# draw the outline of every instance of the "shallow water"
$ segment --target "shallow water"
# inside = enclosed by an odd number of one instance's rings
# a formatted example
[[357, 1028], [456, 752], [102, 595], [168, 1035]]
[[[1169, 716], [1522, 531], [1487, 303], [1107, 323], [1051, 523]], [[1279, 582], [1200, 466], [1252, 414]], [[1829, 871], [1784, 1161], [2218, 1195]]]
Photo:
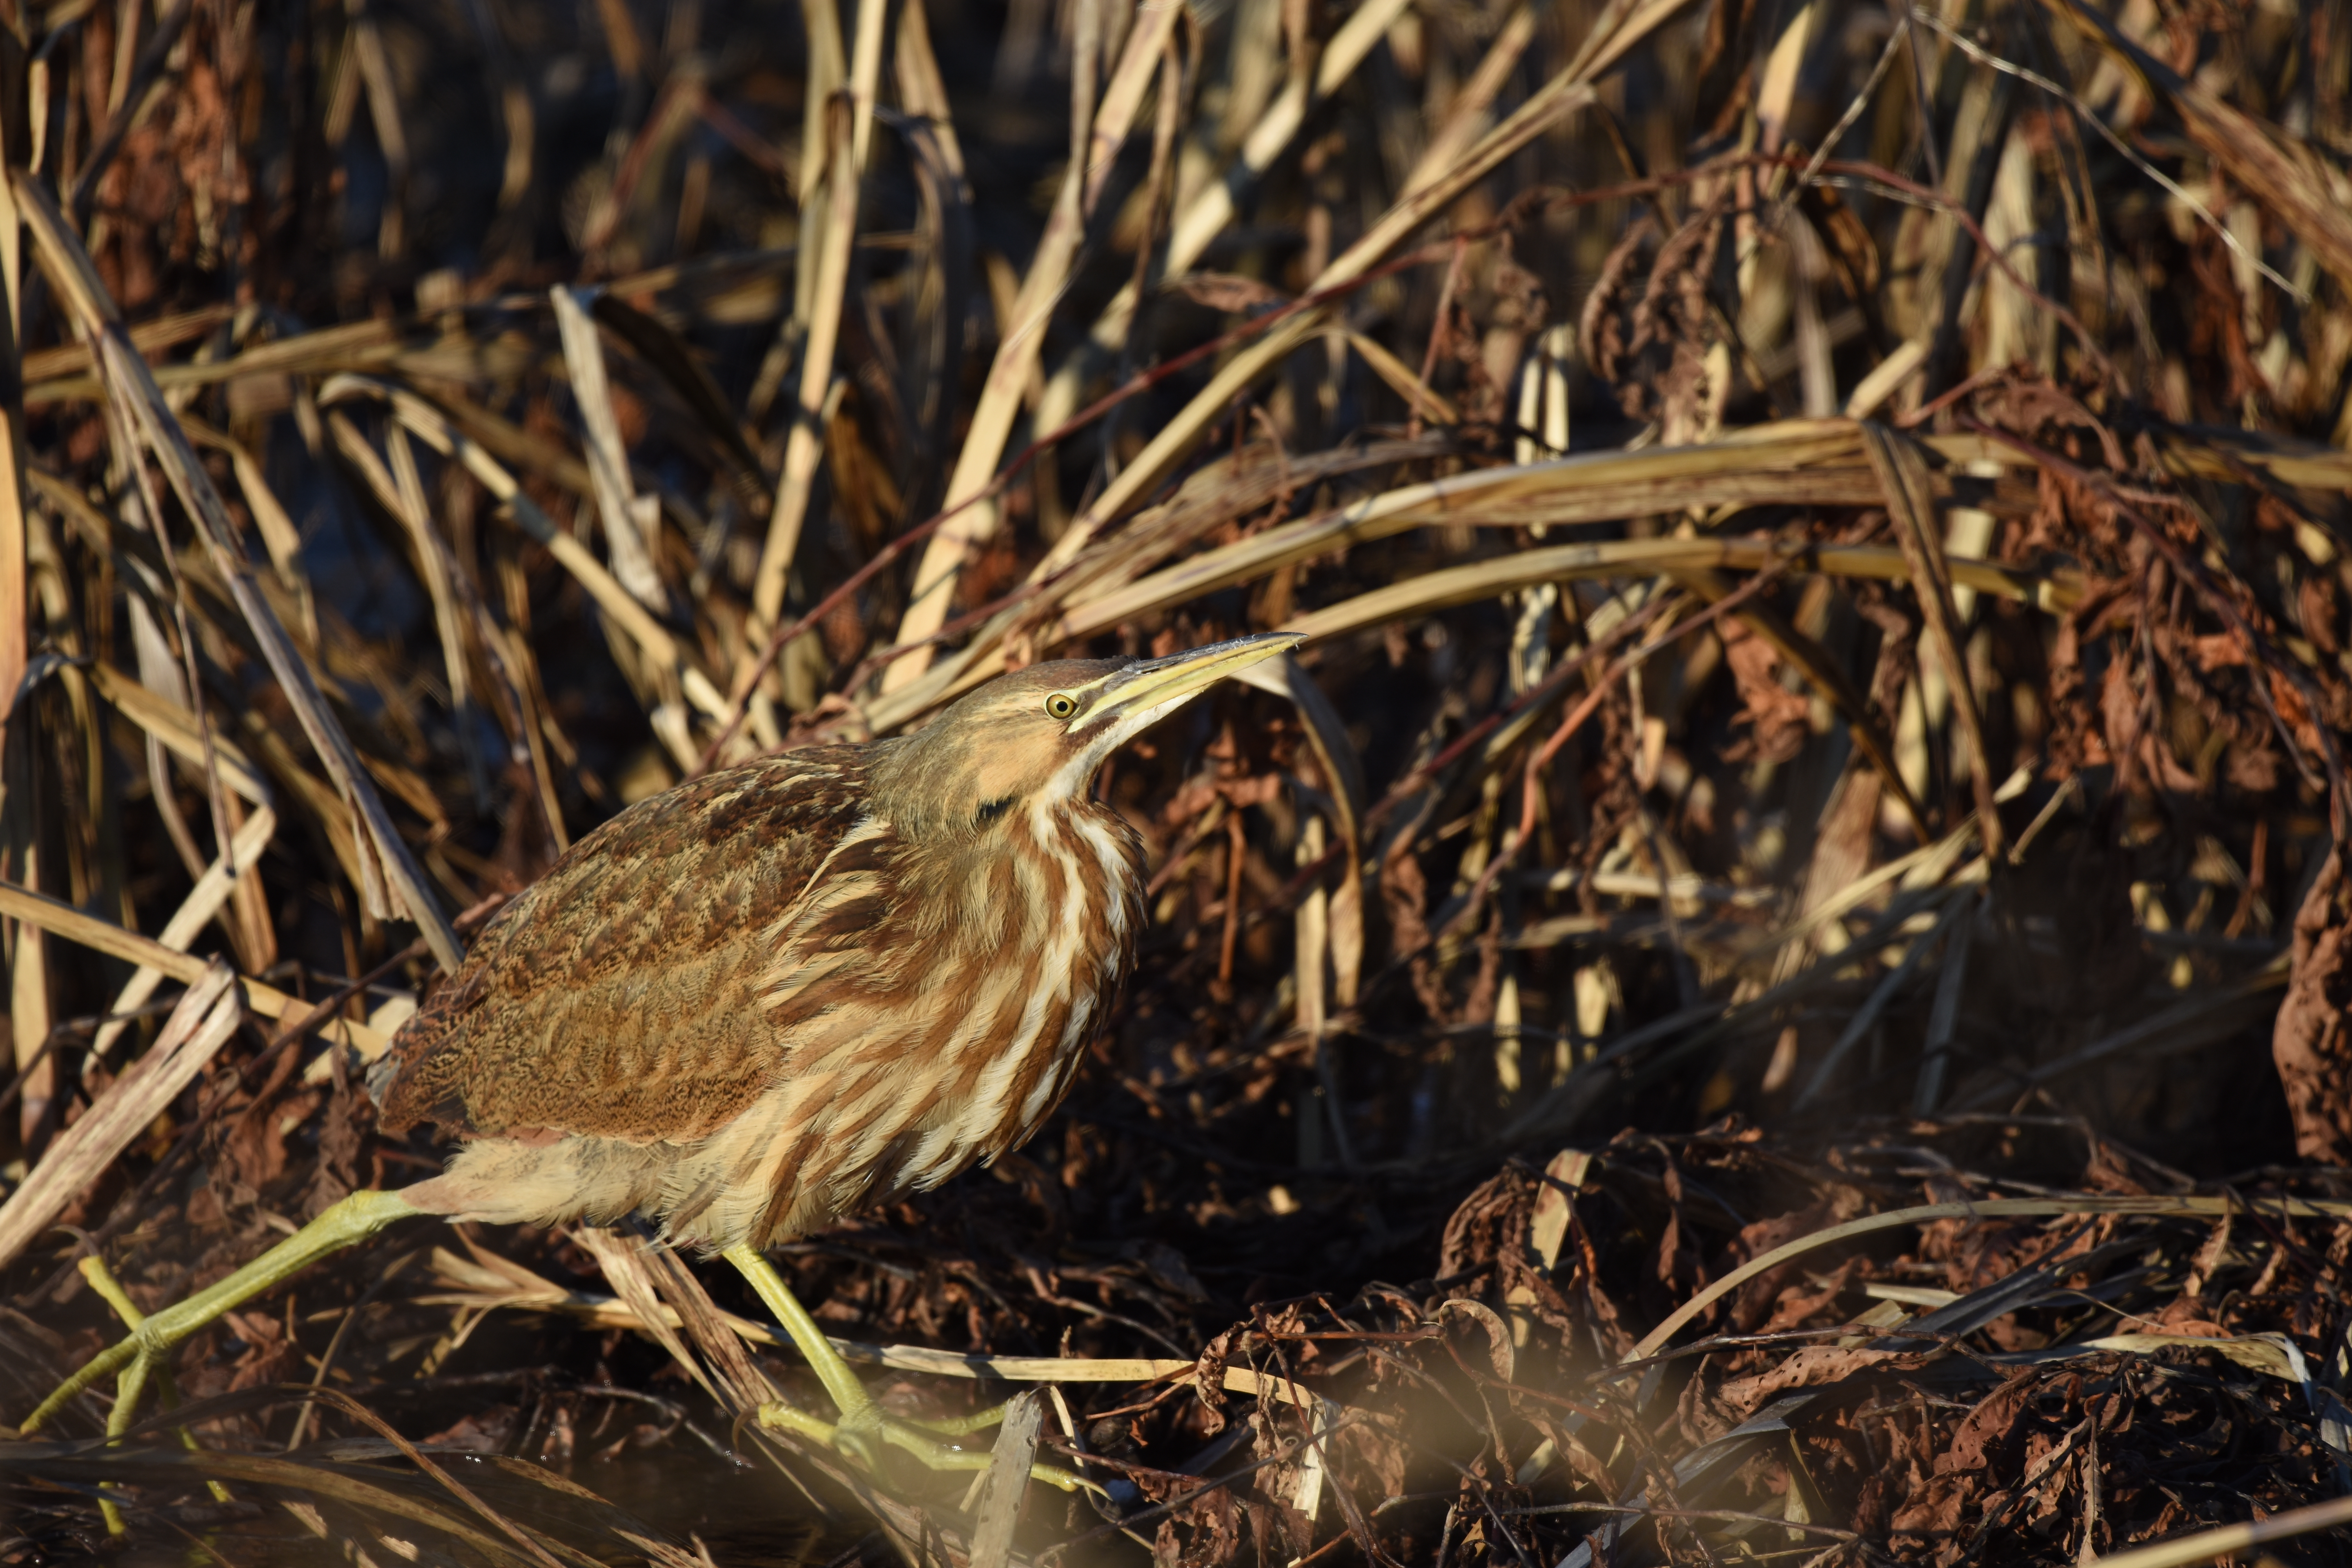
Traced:
[[576, 1464], [569, 1477], [498, 1455], [427, 1450], [450, 1484], [420, 1474], [386, 1443], [315, 1444], [293, 1454], [223, 1456], [228, 1466], [249, 1460], [274, 1472], [262, 1480], [240, 1474], [225, 1503], [194, 1484], [185, 1454], [133, 1453], [115, 1461], [67, 1463], [54, 1478], [81, 1491], [100, 1470], [117, 1473], [131, 1485], [126, 1538], [110, 1542], [80, 1509], [45, 1530], [31, 1518], [10, 1521], [26, 1529], [34, 1553], [13, 1561], [60, 1563], [100, 1553], [126, 1565], [220, 1563], [229, 1568], [312, 1568], [323, 1564], [467, 1564], [519, 1560], [510, 1524], [553, 1542], [559, 1558], [614, 1564], [656, 1560], [665, 1547], [730, 1568], [812, 1568], [851, 1553], [870, 1529], [870, 1521], [846, 1514], [829, 1520], [778, 1470], [763, 1463], [738, 1467], [699, 1447], [656, 1446]]

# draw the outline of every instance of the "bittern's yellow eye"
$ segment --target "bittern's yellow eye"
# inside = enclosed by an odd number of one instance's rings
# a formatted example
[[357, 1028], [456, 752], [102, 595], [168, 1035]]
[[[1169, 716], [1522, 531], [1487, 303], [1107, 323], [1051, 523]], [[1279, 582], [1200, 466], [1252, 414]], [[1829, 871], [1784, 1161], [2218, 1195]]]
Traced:
[[1075, 715], [1078, 705], [1072, 697], [1062, 693], [1055, 693], [1047, 697], [1045, 703], [1045, 710], [1049, 716], [1057, 720], [1066, 720]]

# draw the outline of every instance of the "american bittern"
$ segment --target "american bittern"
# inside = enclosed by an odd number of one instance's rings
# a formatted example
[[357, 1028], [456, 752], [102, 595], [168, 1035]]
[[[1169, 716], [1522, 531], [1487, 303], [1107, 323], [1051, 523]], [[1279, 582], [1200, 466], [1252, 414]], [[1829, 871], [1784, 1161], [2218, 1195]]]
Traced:
[[840, 1415], [832, 1426], [786, 1405], [761, 1411], [762, 1420], [831, 1445], [873, 1468], [886, 1442], [943, 1469], [987, 1463], [935, 1439], [985, 1421], [924, 1429], [887, 1419], [760, 1251], [909, 1190], [928, 1189], [1024, 1142], [1056, 1104], [1131, 965], [1141, 916], [1141, 843], [1119, 815], [1090, 799], [1095, 774], [1115, 748], [1221, 679], [1297, 644], [1280, 634], [1243, 638], [1162, 659], [1048, 662], [991, 681], [911, 736], [790, 753], [709, 774], [636, 805], [578, 842], [542, 879], [504, 909], [368, 1076], [384, 1129], [433, 1122], [463, 1140], [443, 1174], [396, 1192], [357, 1192], [230, 1278], [155, 1315], [76, 1373], [26, 1421], [28, 1432], [107, 1373], [120, 1374], [110, 1431], [124, 1429], [146, 1380], [173, 1345], [212, 1318], [399, 1218], [418, 1215], [538, 1225], [645, 1214], [669, 1243], [722, 1253], [746, 1275], [817, 1373]]

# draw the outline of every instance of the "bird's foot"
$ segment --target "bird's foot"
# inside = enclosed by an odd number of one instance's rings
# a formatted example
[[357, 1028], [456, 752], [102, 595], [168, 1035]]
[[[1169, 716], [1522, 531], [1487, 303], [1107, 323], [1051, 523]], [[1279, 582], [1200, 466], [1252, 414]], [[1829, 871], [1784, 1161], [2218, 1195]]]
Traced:
[[323, 1256], [363, 1239], [394, 1220], [422, 1212], [399, 1194], [370, 1190], [352, 1194], [295, 1234], [218, 1283], [151, 1316], [143, 1316], [97, 1258], [83, 1259], [83, 1275], [124, 1321], [131, 1332], [66, 1379], [24, 1422], [19, 1430], [27, 1435], [47, 1423], [66, 1405], [110, 1373], [117, 1376], [117, 1398], [108, 1422], [109, 1436], [118, 1436], [131, 1425], [139, 1398], [152, 1381], [161, 1384], [168, 1372], [171, 1352], [198, 1329], [245, 1300], [287, 1279]]
[[[870, 1475], [881, 1477], [884, 1450], [895, 1447], [936, 1471], [984, 1471], [994, 1458], [990, 1449], [956, 1447], [940, 1439], [960, 1437], [1001, 1423], [1003, 1406], [940, 1422], [910, 1422], [885, 1415], [813, 1318], [759, 1250], [745, 1242], [725, 1247], [723, 1255], [742, 1272], [799, 1350], [842, 1415], [832, 1425], [780, 1400], [761, 1406], [755, 1415], [763, 1426], [794, 1435], [835, 1449]], [[1100, 1489], [1084, 1478], [1053, 1467], [1032, 1464], [1031, 1477], [1067, 1491]]]
[[[22, 1431], [32, 1432], [68, 1401], [111, 1371], [117, 1373], [117, 1394], [106, 1426], [109, 1437], [119, 1436], [131, 1426], [139, 1401], [151, 1380], [156, 1386], [162, 1405], [168, 1410], [177, 1403], [168, 1360], [171, 1350], [194, 1328], [162, 1314], [150, 1318], [142, 1312], [98, 1256], [81, 1258], [78, 1268], [94, 1290], [114, 1309], [131, 1332], [60, 1386], [28, 1418]], [[109, 1486], [100, 1488], [100, 1511], [110, 1536], [121, 1536], [127, 1525]], [[215, 1480], [210, 1488], [219, 1501], [230, 1500], [226, 1489]], [[197, 1447], [192, 1434], [183, 1426], [180, 1438], [191, 1450]]]
[[205, 1320], [168, 1310], [149, 1318], [139, 1310], [99, 1258], [82, 1258], [78, 1268], [95, 1291], [112, 1307], [131, 1331], [124, 1338], [100, 1353], [49, 1394], [19, 1428], [27, 1435], [41, 1426], [67, 1403], [112, 1373], [116, 1377], [118, 1393], [106, 1426], [110, 1436], [119, 1436], [131, 1425], [139, 1401], [151, 1380], [162, 1384], [167, 1380], [170, 1352]]
[[[789, 1433], [830, 1447], [869, 1474], [881, 1476], [884, 1450], [895, 1447], [936, 1472], [984, 1471], [993, 1461], [991, 1448], [959, 1448], [939, 1439], [964, 1436], [1002, 1419], [1002, 1406], [968, 1416], [941, 1422], [918, 1422], [891, 1417], [869, 1399], [845, 1412], [838, 1423], [828, 1424], [793, 1405], [776, 1400], [760, 1407], [755, 1415], [762, 1426]], [[1031, 1463], [1030, 1478], [1068, 1492], [1099, 1489], [1085, 1478], [1052, 1466]]]

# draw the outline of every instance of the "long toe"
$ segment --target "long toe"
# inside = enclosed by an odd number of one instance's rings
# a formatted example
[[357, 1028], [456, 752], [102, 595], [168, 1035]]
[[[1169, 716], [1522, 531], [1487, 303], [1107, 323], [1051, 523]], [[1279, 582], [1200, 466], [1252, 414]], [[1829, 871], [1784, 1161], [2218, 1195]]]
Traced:
[[1003, 1404], [959, 1417], [915, 1420], [906, 1423], [928, 1433], [949, 1437], [959, 1437], [1002, 1425], [1008, 1407]]
[[[932, 1470], [967, 1472], [985, 1469], [994, 1461], [990, 1449], [952, 1447], [937, 1440], [932, 1427], [884, 1418], [881, 1429], [891, 1446], [909, 1454]], [[1030, 1468], [1031, 1478], [1066, 1491], [1100, 1490], [1094, 1483], [1076, 1474], [1050, 1466], [1033, 1463]]]
[[[993, 1461], [991, 1449], [955, 1447], [939, 1439], [963, 1434], [939, 1426], [891, 1418], [870, 1402], [845, 1415], [838, 1424], [829, 1424], [785, 1402], [773, 1401], [758, 1408], [755, 1418], [764, 1426], [828, 1447], [877, 1479], [884, 1479], [883, 1453], [894, 1447], [933, 1471], [967, 1473], [984, 1469]], [[1049, 1465], [1031, 1464], [1031, 1479], [1066, 1491], [1101, 1492], [1099, 1486], [1085, 1478]], [[1001, 1417], [1001, 1408], [945, 1425], [974, 1429], [986, 1424], [980, 1416]]]

